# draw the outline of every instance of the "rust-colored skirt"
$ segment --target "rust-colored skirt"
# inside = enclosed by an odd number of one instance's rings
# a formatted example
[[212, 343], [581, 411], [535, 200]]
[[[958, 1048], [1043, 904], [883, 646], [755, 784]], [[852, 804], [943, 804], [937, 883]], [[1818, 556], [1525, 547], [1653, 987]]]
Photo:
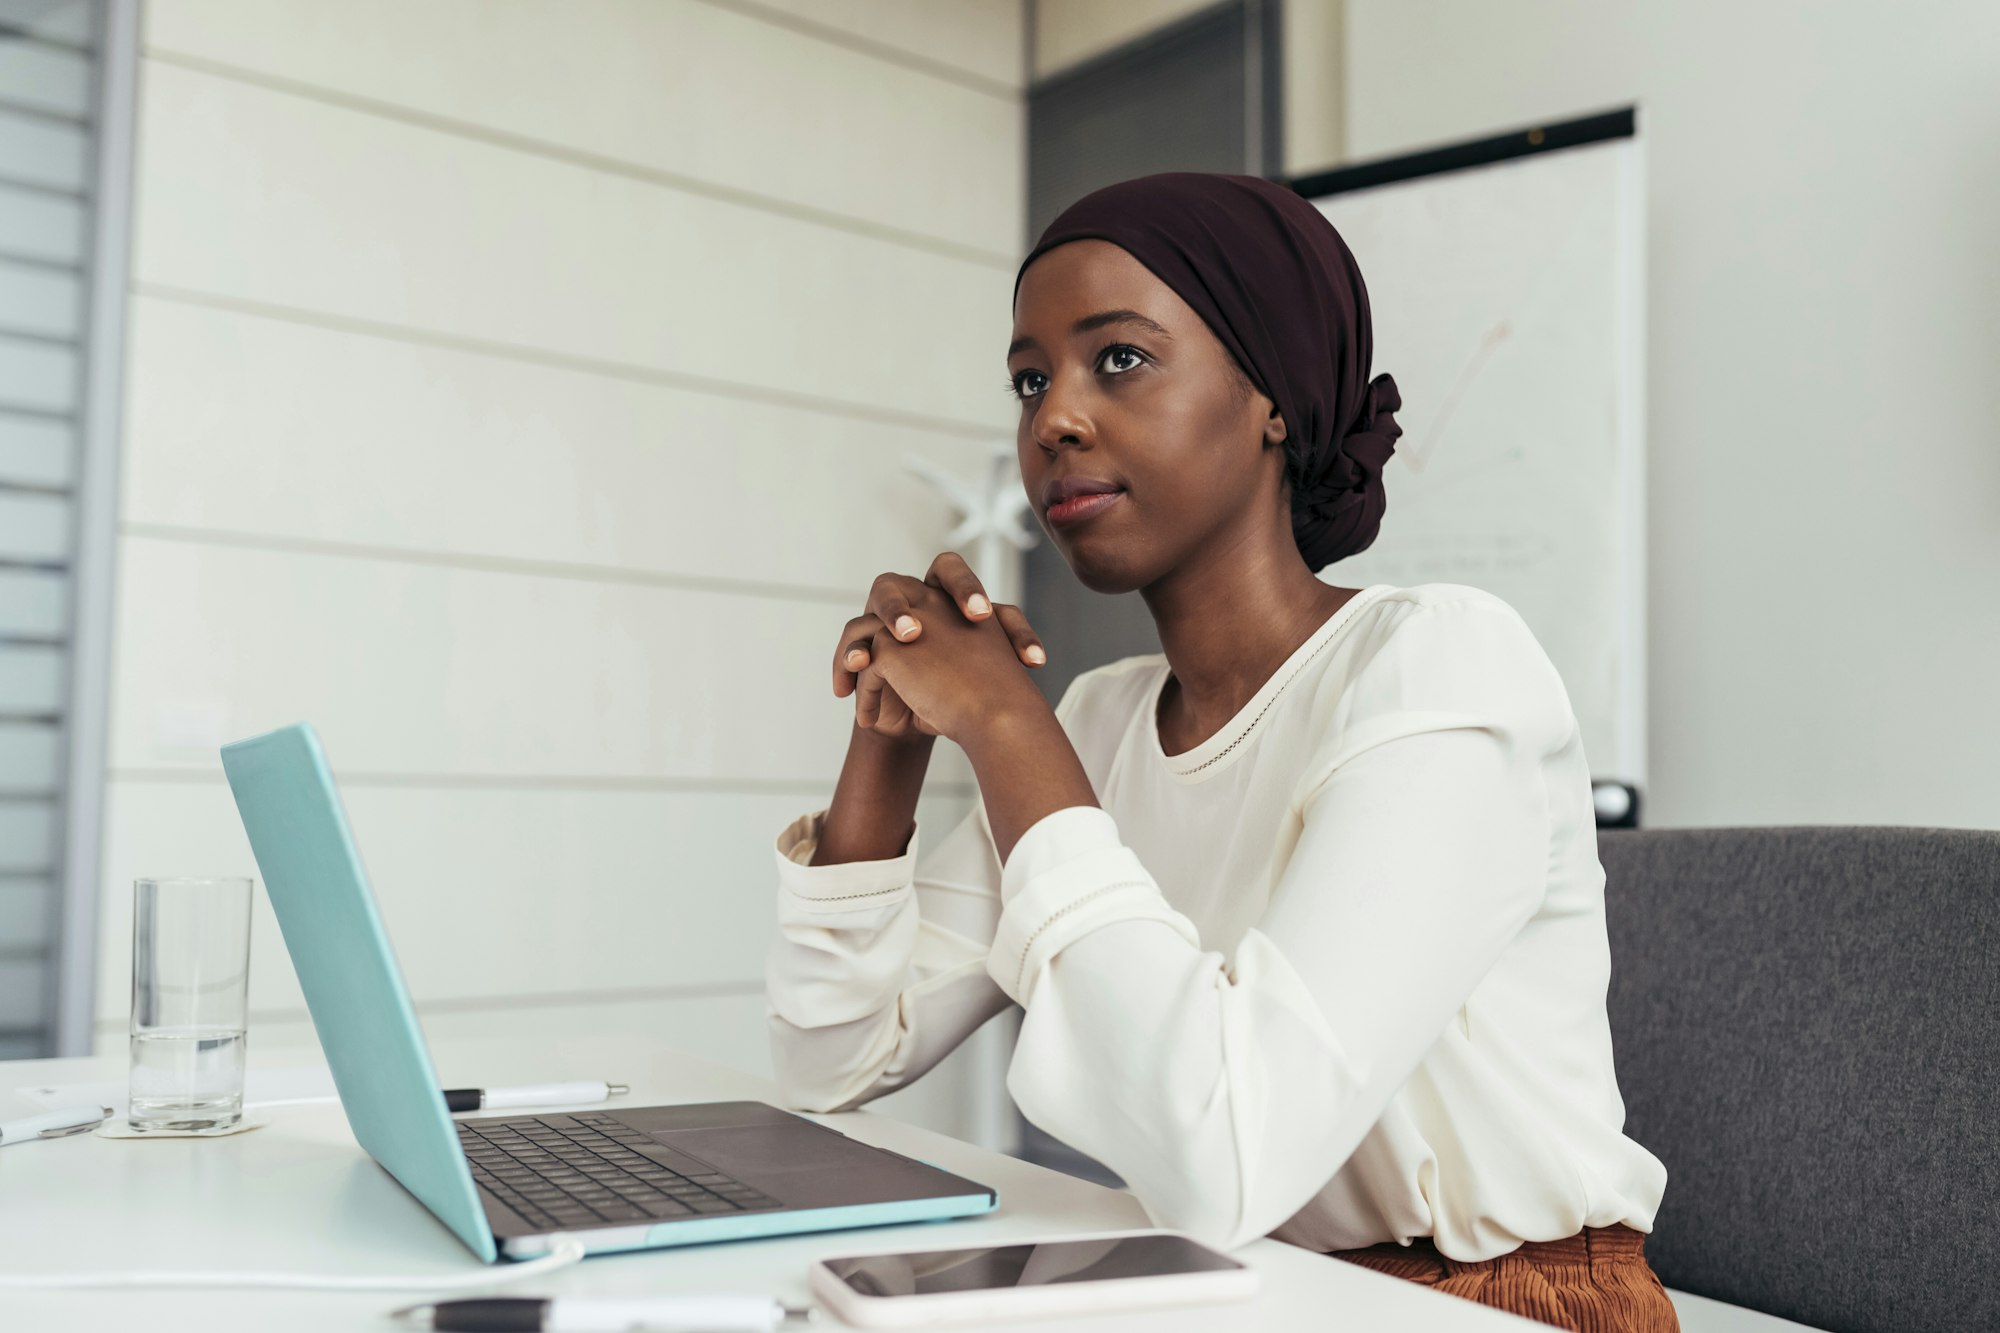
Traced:
[[1333, 1257], [1576, 1333], [1678, 1333], [1677, 1315], [1663, 1286], [1643, 1256], [1644, 1234], [1622, 1225], [1587, 1229], [1575, 1236], [1552, 1242], [1526, 1243], [1505, 1255], [1483, 1262], [1461, 1262], [1441, 1255], [1429, 1238], [1420, 1238], [1407, 1247], [1392, 1243], [1333, 1253]]

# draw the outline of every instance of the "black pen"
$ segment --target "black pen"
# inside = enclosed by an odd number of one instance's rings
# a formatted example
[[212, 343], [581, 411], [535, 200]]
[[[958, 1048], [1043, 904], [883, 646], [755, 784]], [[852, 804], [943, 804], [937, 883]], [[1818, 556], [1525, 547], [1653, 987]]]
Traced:
[[594, 1082], [573, 1082], [500, 1088], [443, 1090], [443, 1095], [449, 1112], [537, 1106], [544, 1107], [600, 1103], [612, 1097], [630, 1093], [629, 1085]]
[[392, 1317], [410, 1327], [448, 1333], [626, 1333], [631, 1330], [646, 1330], [650, 1333], [772, 1333], [788, 1320], [813, 1321], [817, 1313], [809, 1307], [791, 1307], [765, 1296], [690, 1296], [618, 1299], [467, 1298], [394, 1310]]

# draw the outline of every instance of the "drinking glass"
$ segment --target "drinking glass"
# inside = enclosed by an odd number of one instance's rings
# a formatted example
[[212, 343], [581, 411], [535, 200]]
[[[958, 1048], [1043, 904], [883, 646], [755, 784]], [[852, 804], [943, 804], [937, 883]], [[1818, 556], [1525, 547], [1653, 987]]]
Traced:
[[134, 1131], [182, 1133], [229, 1128], [240, 1121], [243, 1101], [250, 922], [253, 883], [249, 878], [151, 879], [135, 881], [132, 1003], [130, 1027], [130, 1125]]

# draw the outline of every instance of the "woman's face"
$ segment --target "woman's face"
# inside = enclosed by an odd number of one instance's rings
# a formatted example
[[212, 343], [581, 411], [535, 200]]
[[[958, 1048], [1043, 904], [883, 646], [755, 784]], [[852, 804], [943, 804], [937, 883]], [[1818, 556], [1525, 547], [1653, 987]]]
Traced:
[[[1125, 250], [1104, 240], [1080, 240], [1059, 246], [1034, 261], [1020, 283], [1008, 370], [1022, 405], [1016, 444], [1025, 492], [1045, 528], [1083, 585], [1106, 594], [1145, 588], [1177, 567], [1193, 552], [1247, 537], [1267, 522], [1280, 523], [1289, 542], [1289, 513], [1282, 495], [1283, 453], [1284, 426], [1269, 398], [1249, 385], [1212, 331], [1186, 303]], [[1083, 486], [1099, 494], [1054, 504], [1062, 492]]]

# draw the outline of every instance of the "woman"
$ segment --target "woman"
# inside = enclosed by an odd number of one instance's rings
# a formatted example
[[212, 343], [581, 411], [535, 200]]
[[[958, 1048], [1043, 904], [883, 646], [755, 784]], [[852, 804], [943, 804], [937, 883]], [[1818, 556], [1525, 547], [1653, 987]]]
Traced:
[[[1384, 509], [1382, 470], [1398, 434], [1394, 382], [1370, 377], [1371, 323], [1360, 272], [1330, 223], [1290, 190], [1250, 177], [1169, 173], [1092, 193], [1051, 224], [1019, 271], [1009, 374], [1022, 408], [1017, 443], [1025, 492], [1079, 581], [1100, 592], [1140, 592], [1165, 651], [1086, 672], [1052, 712], [1028, 676], [1044, 652], [1016, 608], [992, 605], [962, 559], [941, 555], [923, 579], [884, 574], [835, 649], [834, 694], [855, 697], [855, 731], [830, 808], [795, 822], [779, 839], [780, 933], [767, 965], [776, 1063], [788, 1096], [803, 1109], [841, 1110], [908, 1084], [1010, 1002], [1025, 1010], [1007, 1086], [1028, 1119], [1118, 1171], [1157, 1222], [1230, 1246], [1268, 1234], [1558, 1325], [1588, 1330], [1673, 1330], [1673, 1310], [1641, 1252], [1665, 1183], [1662, 1164], [1624, 1135], [1604, 1005], [1609, 965], [1587, 764], [1563, 683], [1519, 615], [1494, 596], [1458, 585], [1330, 587], [1314, 571], [1370, 545]], [[936, 734], [960, 744], [976, 772], [983, 805], [919, 860], [914, 808]]]

